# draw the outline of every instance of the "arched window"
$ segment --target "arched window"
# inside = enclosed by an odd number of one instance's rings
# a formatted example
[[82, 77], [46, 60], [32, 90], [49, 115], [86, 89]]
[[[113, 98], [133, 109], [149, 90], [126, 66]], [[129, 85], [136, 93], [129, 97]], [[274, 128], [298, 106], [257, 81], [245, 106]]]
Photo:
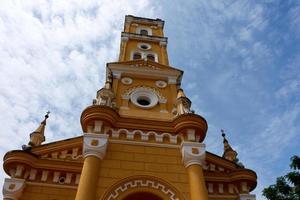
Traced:
[[141, 59], [141, 54], [137, 52], [133, 54], [133, 60], [140, 59]]
[[155, 61], [155, 56], [152, 54], [148, 54], [147, 57], [148, 60]]
[[141, 36], [142, 35], [148, 35], [148, 30], [142, 29], [140, 31]]

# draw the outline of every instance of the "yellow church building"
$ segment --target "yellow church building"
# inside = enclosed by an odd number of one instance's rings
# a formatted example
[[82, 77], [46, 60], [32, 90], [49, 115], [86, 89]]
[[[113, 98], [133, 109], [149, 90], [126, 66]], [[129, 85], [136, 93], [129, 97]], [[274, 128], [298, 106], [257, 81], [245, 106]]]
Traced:
[[249, 194], [256, 187], [257, 181], [256, 173], [237, 162], [237, 152], [233, 150], [223, 134], [224, 152], [223, 156], [218, 156], [205, 150], [205, 139], [208, 126], [205, 119], [191, 111], [191, 102], [185, 95], [181, 87], [182, 71], [169, 65], [167, 50], [168, 41], [163, 32], [164, 22], [160, 19], [150, 19], [127, 15], [125, 19], [124, 30], [121, 35], [121, 42], [118, 62], [107, 63], [106, 70], [106, 82], [104, 87], [98, 91], [91, 105], [84, 109], [80, 118], [83, 134], [77, 137], [45, 144], [45, 129], [48, 113], [37, 129], [31, 133], [28, 145], [24, 145], [21, 150], [14, 150], [6, 153], [3, 166], [6, 174], [10, 177], [5, 179], [3, 187], [3, 196], [5, 200], [180, 200], [255, 200], [255, 195]]

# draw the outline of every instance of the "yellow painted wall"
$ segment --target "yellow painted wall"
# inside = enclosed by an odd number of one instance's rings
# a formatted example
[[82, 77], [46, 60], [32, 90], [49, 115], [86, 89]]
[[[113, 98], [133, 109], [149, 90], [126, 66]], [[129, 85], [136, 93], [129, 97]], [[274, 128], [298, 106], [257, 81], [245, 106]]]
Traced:
[[134, 145], [120, 144], [115, 144], [109, 143], [105, 159], [101, 162], [101, 166], [98, 185], [98, 197], [102, 196], [107, 189], [120, 180], [127, 177], [137, 175], [147, 175], [160, 178], [168, 182], [180, 191], [187, 200], [189, 199], [189, 190], [188, 177], [185, 169], [182, 164], [180, 151], [179, 149], [155, 147], [147, 147]]
[[24, 189], [22, 197], [21, 196], [20, 200], [74, 200], [75, 198], [76, 193], [76, 189], [61, 188], [55, 187], [40, 186], [30, 185], [26, 185], [25, 189]]

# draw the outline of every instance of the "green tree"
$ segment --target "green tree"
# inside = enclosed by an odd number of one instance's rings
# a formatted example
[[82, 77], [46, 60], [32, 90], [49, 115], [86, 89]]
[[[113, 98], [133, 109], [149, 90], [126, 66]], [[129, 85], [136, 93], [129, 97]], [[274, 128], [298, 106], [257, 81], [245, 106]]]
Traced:
[[298, 156], [294, 156], [291, 158], [291, 162], [290, 166], [293, 171], [288, 173], [287, 175], [283, 176], [277, 178], [276, 184], [272, 185], [271, 185], [263, 190], [263, 195], [269, 200], [300, 200], [300, 157]]

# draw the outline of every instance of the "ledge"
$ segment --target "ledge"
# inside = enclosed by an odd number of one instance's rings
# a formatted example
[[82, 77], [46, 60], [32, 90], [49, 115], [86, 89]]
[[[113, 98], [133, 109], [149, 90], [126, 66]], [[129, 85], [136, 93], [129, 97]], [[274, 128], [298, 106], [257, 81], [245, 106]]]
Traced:
[[119, 115], [116, 110], [106, 106], [97, 105], [93, 105], [88, 107], [82, 112], [81, 117], [81, 124], [83, 132], [87, 132], [88, 125], [93, 125], [93, 122], [98, 120], [103, 121], [104, 125], [114, 128], [118, 128], [118, 129], [122, 128], [140, 130], [145, 130], [162, 132], [166, 132], [170, 133], [174, 135], [185, 131], [188, 129], [196, 129], [196, 134], [200, 139], [200, 143], [204, 140], [207, 130], [207, 123], [205, 119], [199, 115], [193, 114], [191, 113], [178, 116], [174, 120], [170, 121], [166, 121], [150, 120], [134, 118], [124, 118]]

